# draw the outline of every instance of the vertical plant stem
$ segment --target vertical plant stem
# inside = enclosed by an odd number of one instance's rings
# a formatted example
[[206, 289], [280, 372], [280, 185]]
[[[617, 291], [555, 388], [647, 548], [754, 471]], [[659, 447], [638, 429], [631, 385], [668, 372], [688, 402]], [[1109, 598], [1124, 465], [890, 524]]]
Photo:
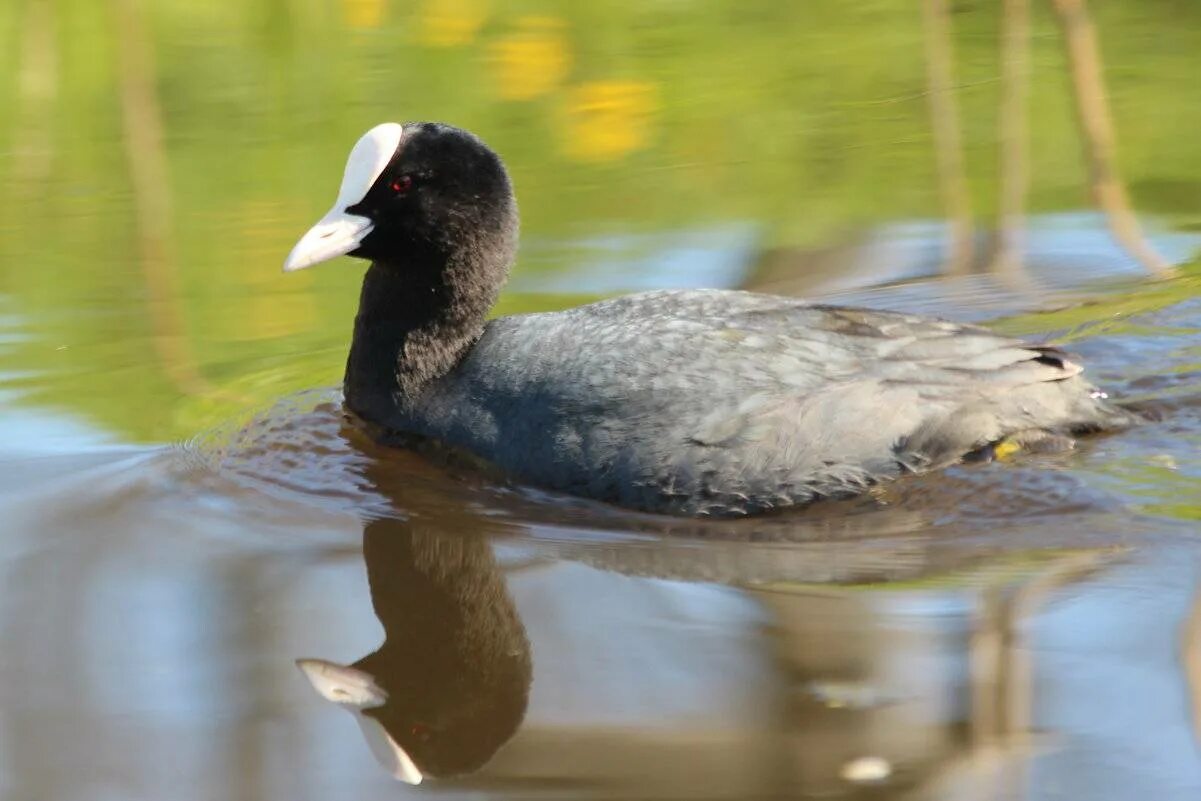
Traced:
[[923, 12], [927, 69], [928, 101], [937, 160], [940, 193], [948, 221], [948, 245], [943, 269], [950, 274], [965, 274], [971, 266], [974, 234], [970, 198], [962, 148], [962, 140], [953, 85], [953, 59], [948, 0], [923, 0]]
[[1201, 748], [1201, 587], [1198, 587], [1188, 617], [1183, 626], [1181, 640], [1181, 658], [1187, 692], [1190, 700], [1192, 716], [1193, 738]]
[[14, 134], [12, 150], [14, 161], [12, 180], [8, 187], [17, 203], [26, 196], [28, 187], [42, 185], [46, 182], [52, 166], [55, 116], [54, 107], [58, 92], [58, 48], [54, 33], [55, 21], [54, 7], [50, 0], [29, 0], [26, 5], [21, 32], [17, 80], [16, 112], [13, 116]]
[[162, 116], [153, 79], [155, 68], [152, 48], [136, 0], [114, 0], [112, 6], [118, 41], [118, 77], [124, 141], [132, 188], [140, 257], [149, 297], [149, 309], [154, 345], [170, 379], [184, 394], [202, 394], [208, 391], [208, 384], [198, 372], [183, 330], [177, 264], [172, 245], [170, 226], [171, 216], [167, 161], [164, 148]]
[[970, 643], [968, 648], [971, 698], [970, 707], [971, 744], [973, 748], [986, 748], [995, 746], [1001, 733], [1002, 719], [1001, 701], [1006, 645], [1011, 639], [1009, 614], [1010, 608], [1008, 593], [1005, 588], [985, 586], [979, 594], [977, 612], [972, 623]]
[[1120, 179], [1116, 167], [1116, 137], [1104, 85], [1102, 62], [1096, 32], [1084, 0], [1051, 0], [1064, 36], [1073, 84], [1078, 120], [1085, 150], [1092, 191], [1096, 201], [1104, 214], [1114, 239], [1150, 272], [1163, 276], [1173, 275], [1173, 268], [1148, 243], [1133, 212], [1125, 186]]
[[1022, 273], [1025, 244], [1025, 206], [1029, 183], [1028, 160], [1029, 26], [1030, 0], [1004, 0], [1000, 48], [1001, 54], [1001, 92], [999, 134], [1000, 140], [998, 233], [991, 267], [995, 272], [1013, 275]]

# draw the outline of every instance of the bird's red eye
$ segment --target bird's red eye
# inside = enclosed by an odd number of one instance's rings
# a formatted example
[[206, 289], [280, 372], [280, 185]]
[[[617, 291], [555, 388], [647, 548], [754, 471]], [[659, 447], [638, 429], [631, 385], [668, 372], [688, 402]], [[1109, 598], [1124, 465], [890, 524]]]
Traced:
[[411, 177], [406, 175], [393, 180], [390, 187], [393, 192], [398, 195], [404, 195], [411, 187], [413, 182]]

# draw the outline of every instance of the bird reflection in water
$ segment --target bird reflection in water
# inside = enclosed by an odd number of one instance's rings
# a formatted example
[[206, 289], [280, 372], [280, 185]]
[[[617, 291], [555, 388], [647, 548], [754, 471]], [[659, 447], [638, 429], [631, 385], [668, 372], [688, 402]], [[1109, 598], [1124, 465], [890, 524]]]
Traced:
[[[717, 536], [701, 539], [673, 529], [634, 542], [531, 535], [533, 506], [467, 476], [448, 476], [399, 451], [385, 455], [350, 435], [357, 492], [368, 486], [384, 502], [364, 528], [363, 547], [373, 608], [386, 634], [381, 648], [348, 666], [311, 658], [298, 663], [320, 695], [355, 714], [375, 754], [393, 776], [408, 782], [472, 775], [463, 786], [489, 791], [531, 787], [602, 791], [605, 797], [848, 797], [897, 792], [914, 799], [975, 798], [996, 791], [1022, 798], [1028, 760], [1050, 741], [1031, 732], [1036, 654], [1022, 632], [1050, 596], [1106, 567], [1114, 553], [1089, 549], [1040, 550], [1034, 562], [959, 560], [957, 548], [944, 553], [933, 538], [869, 537], [867, 532], [820, 527], [820, 516], [764, 520], [739, 542]], [[983, 504], [971, 471], [917, 484], [897, 504], [924, 514], [950, 491], [970, 493]], [[964, 580], [925, 582], [922, 577], [953, 575]], [[872, 515], [840, 515], [841, 526]]]
[[425, 525], [381, 518], [365, 525], [363, 546], [373, 607], [385, 631], [385, 640], [377, 650], [348, 666], [317, 659], [300, 659], [297, 663], [321, 696], [353, 712], [376, 758], [397, 778], [415, 785], [424, 778], [459, 775], [479, 769], [514, 734], [525, 714], [532, 674], [529, 642], [488, 540], [471, 532], [444, 533]]

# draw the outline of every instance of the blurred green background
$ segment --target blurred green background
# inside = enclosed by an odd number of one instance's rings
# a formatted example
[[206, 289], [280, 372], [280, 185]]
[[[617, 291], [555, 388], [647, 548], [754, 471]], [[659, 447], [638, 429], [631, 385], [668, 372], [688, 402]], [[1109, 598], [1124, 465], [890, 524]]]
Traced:
[[[942, 213], [930, 120], [922, 14], [910, 0], [602, 0], [585, 4], [566, 0], [143, 0], [9, 0], [0, 11], [0, 370], [15, 403], [70, 411], [132, 442], [176, 439], [292, 390], [339, 382], [362, 266], [346, 262], [288, 277], [278, 268], [294, 241], [332, 202], [347, 151], [362, 131], [383, 120], [441, 120], [474, 130], [504, 156], [514, 176], [523, 215], [523, 254], [499, 312], [550, 307], [579, 299], [559, 277], [589, 263], [612, 237], [729, 231], [752, 270], [756, 251], [818, 249], [889, 223], [935, 219]], [[1201, 66], [1201, 5], [1191, 0], [1096, 0], [1092, 5], [1119, 144], [1119, 167], [1137, 209], [1180, 231], [1201, 228], [1201, 104], [1195, 101]], [[1060, 29], [1047, 4], [1033, 4], [1029, 212], [1041, 214], [1089, 208], [1088, 180]], [[1001, 4], [969, 0], [951, 5], [954, 82], [973, 215], [985, 230], [997, 216]]]

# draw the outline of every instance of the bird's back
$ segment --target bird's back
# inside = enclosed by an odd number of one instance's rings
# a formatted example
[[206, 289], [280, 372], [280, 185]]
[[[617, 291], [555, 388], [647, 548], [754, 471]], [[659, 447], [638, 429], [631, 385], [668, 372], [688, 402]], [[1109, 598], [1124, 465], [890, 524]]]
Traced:
[[647, 292], [552, 313], [513, 316], [493, 320], [463, 361], [407, 410], [382, 424], [466, 450], [531, 483], [649, 511], [694, 514], [745, 514], [854, 492], [906, 471], [939, 466], [1019, 431], [1109, 428], [1127, 422], [1129, 416], [1110, 405], [1079, 376], [1080, 368], [1054, 348], [1032, 346], [974, 327], [905, 314], [817, 305], [775, 296], [720, 290]]

